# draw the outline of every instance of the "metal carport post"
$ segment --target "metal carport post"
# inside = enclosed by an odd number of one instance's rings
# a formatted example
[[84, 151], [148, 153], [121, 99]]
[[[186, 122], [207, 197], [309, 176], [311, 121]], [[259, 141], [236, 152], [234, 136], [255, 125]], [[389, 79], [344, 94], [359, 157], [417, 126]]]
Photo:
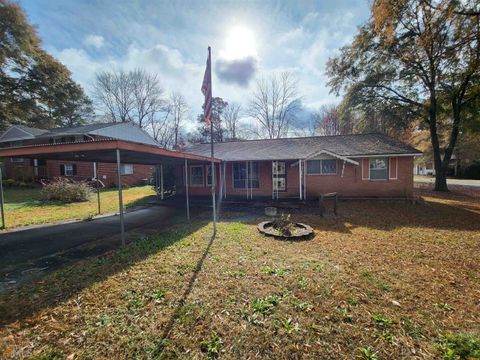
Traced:
[[121, 240], [122, 246], [125, 246], [125, 235], [124, 222], [123, 203], [122, 190], [121, 169], [121, 165], [120, 150], [116, 148], [117, 167], [118, 185], [119, 207], [120, 222], [121, 232]]
[[186, 203], [186, 209], [187, 219], [190, 220], [189, 203], [189, 195], [188, 188], [189, 190], [188, 181], [188, 162], [186, 158], [185, 159], [185, 185]]

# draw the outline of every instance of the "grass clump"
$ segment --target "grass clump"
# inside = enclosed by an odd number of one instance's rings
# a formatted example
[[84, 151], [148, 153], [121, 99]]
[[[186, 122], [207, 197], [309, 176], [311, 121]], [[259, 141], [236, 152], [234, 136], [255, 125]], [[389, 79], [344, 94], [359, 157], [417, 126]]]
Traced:
[[48, 201], [59, 201], [64, 203], [81, 202], [88, 201], [93, 192], [91, 188], [87, 183], [83, 182], [79, 182], [71, 181], [67, 179], [63, 178], [58, 178], [52, 182], [44, 186], [44, 187], [41, 191], [41, 196], [43, 200]]
[[448, 360], [459, 360], [480, 359], [480, 337], [468, 334], [448, 334], [443, 336], [439, 343], [438, 347], [442, 355], [443, 359]]
[[361, 347], [359, 350], [361, 355], [357, 356], [358, 359], [371, 360], [379, 360], [379, 359], [375, 352], [369, 347]]
[[262, 269], [262, 270], [265, 274], [283, 277], [289, 273], [289, 270], [285, 268], [280, 268], [267, 266]]
[[202, 352], [206, 353], [209, 358], [216, 358], [219, 356], [220, 352], [220, 348], [222, 344], [222, 339], [216, 334], [214, 333], [210, 335], [210, 336], [207, 340], [203, 340], [200, 345]]

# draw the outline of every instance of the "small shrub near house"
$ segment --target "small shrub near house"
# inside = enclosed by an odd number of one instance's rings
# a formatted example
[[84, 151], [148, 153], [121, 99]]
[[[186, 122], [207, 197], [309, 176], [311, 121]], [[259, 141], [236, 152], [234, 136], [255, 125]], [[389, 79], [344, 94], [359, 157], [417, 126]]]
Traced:
[[6, 188], [34, 188], [35, 186], [34, 184], [29, 182], [17, 181], [13, 179], [7, 179], [3, 181], [3, 186]]
[[88, 201], [89, 197], [92, 195], [93, 191], [86, 183], [82, 182], [76, 182], [61, 178], [59, 178], [54, 181], [44, 186], [41, 192], [42, 199], [46, 201], [60, 201], [66, 203]]

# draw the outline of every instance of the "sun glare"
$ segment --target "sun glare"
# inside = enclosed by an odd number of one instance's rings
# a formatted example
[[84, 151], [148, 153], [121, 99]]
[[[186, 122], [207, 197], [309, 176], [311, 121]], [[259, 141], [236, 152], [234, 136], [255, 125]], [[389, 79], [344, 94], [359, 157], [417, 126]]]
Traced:
[[224, 57], [230, 59], [238, 59], [257, 55], [255, 38], [253, 32], [248, 28], [244, 26], [236, 26], [231, 29], [226, 38], [225, 48], [224, 53]]

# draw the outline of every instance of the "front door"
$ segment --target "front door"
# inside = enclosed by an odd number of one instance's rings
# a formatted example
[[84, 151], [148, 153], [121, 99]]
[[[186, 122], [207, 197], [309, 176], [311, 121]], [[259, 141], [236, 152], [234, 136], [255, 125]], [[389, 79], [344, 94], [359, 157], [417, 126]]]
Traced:
[[272, 175], [273, 183], [273, 187], [274, 191], [286, 191], [286, 166], [285, 162], [275, 161], [272, 164], [272, 169], [273, 177]]

